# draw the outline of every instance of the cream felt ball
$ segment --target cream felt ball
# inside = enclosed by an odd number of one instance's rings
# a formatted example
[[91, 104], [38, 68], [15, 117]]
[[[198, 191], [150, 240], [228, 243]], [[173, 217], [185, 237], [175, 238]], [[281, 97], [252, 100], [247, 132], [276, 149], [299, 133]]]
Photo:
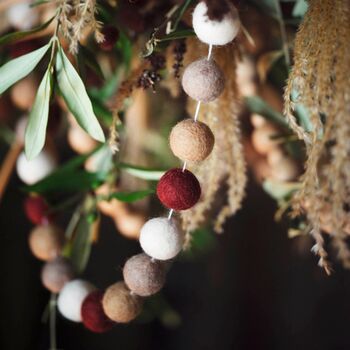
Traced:
[[211, 45], [225, 45], [232, 41], [237, 35], [239, 31], [240, 27], [240, 21], [238, 13], [234, 6], [230, 6], [228, 12], [224, 14], [221, 20], [214, 19], [210, 19], [208, 15], [208, 8], [205, 2], [201, 1], [195, 8], [193, 14], [193, 18], [192, 22], [195, 33], [200, 40], [205, 43]]
[[44, 150], [35, 158], [29, 161], [26, 157], [25, 153], [23, 152], [20, 154], [17, 160], [16, 167], [18, 177], [26, 184], [30, 185], [35, 183], [42, 179], [51, 173], [55, 169], [57, 165], [55, 160], [53, 156], [48, 152]]
[[50, 291], [54, 293], [58, 293], [62, 289], [65, 284], [73, 279], [75, 274], [73, 267], [69, 260], [63, 257], [58, 257], [53, 260], [48, 262], [43, 266], [41, 274], [41, 279], [44, 286]]
[[169, 219], [162, 217], [161, 217], [151, 219], [145, 223], [141, 230], [140, 237], [140, 244], [145, 253], [153, 258], [160, 260], [169, 260], [173, 258], [181, 251], [185, 237], [174, 219]]
[[184, 161], [198, 162], [205, 160], [211, 152], [214, 146], [214, 141], [215, 141], [213, 133], [207, 125], [198, 121], [197, 122], [192, 119], [187, 119], [178, 123], [172, 130], [169, 139], [170, 147], [175, 156]]
[[123, 274], [124, 280], [129, 289], [134, 293], [140, 296], [146, 297], [152, 295], [156, 293], [164, 286], [166, 277], [166, 263], [151, 259], [148, 255], [144, 254], [139, 254], [128, 259], [124, 266], [123, 270]]
[[139, 315], [142, 310], [143, 303], [143, 299], [139, 296], [131, 293], [124, 282], [117, 282], [109, 287], [105, 292], [102, 301], [103, 309], [106, 315], [112, 320], [119, 323], [127, 323], [133, 320]]
[[7, 14], [7, 18], [10, 24], [14, 27], [19, 30], [26, 30], [30, 29], [37, 23], [39, 19], [39, 15], [37, 9], [30, 7], [32, 1], [25, 1], [22, 3], [16, 4], [11, 6], [8, 10], [6, 14]]
[[86, 281], [78, 279], [75, 279], [65, 284], [58, 296], [57, 305], [58, 309], [63, 316], [68, 319], [75, 322], [82, 322], [81, 307], [83, 302], [87, 295], [97, 289], [92, 284]]
[[213, 101], [223, 92], [225, 84], [225, 79], [221, 69], [219, 67], [214, 60], [208, 60], [205, 58], [193, 62], [185, 68], [182, 80], [182, 86], [187, 95], [195, 100], [207, 103]]

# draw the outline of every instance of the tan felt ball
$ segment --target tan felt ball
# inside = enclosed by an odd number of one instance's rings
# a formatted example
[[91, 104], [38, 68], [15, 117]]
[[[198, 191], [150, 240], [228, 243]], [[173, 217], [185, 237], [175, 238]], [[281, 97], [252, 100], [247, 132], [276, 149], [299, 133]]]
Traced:
[[142, 253], [132, 257], [126, 262], [123, 270], [123, 274], [124, 280], [129, 289], [136, 294], [144, 297], [152, 295], [158, 292], [164, 285], [166, 277], [166, 264], [156, 260], [154, 261], [146, 254]]
[[58, 293], [62, 289], [65, 284], [74, 278], [74, 272], [73, 267], [69, 260], [63, 257], [58, 257], [51, 261], [46, 263], [43, 267], [41, 274], [41, 279], [44, 286], [50, 291], [54, 293]]
[[182, 79], [182, 86], [184, 90], [190, 97], [194, 99], [205, 103], [210, 102], [216, 99], [223, 91], [225, 83], [224, 75], [218, 65], [212, 60], [207, 60], [206, 58], [195, 61], [188, 66], [185, 70]]
[[51, 224], [46, 225], [40, 225], [35, 227], [31, 232], [29, 238], [29, 245], [32, 252], [34, 256], [41, 260], [47, 261], [56, 258], [60, 253], [62, 249], [64, 241], [64, 234], [61, 229]]
[[177, 157], [184, 161], [189, 161], [196, 162], [204, 160], [211, 152], [214, 146], [214, 141], [215, 141], [213, 133], [207, 125], [201, 122], [196, 122], [191, 119], [187, 119], [178, 123], [172, 130], [169, 139], [171, 150]]
[[140, 296], [131, 293], [124, 282], [117, 282], [109, 287], [105, 292], [102, 302], [104, 311], [107, 316], [112, 320], [119, 323], [127, 323], [131, 321], [137, 317], [142, 310], [143, 300]]
[[11, 90], [11, 97], [12, 101], [17, 108], [24, 110], [30, 110], [33, 106], [35, 99], [38, 86], [36, 79], [31, 75], [18, 82]]

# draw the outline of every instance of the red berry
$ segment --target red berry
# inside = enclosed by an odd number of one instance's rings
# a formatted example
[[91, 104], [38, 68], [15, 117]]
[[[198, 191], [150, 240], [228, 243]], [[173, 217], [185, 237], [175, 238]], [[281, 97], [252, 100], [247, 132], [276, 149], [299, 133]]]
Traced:
[[102, 29], [102, 33], [104, 36], [104, 40], [103, 42], [99, 44], [102, 50], [109, 51], [111, 51], [119, 38], [119, 32], [117, 28], [113, 26], [107, 26]]
[[25, 213], [27, 217], [33, 224], [38, 225], [39, 225], [46, 222], [51, 220], [52, 218], [48, 213], [49, 207], [45, 200], [42, 197], [38, 196], [30, 196], [25, 199], [24, 203], [24, 207]]
[[87, 296], [83, 302], [81, 309], [82, 320], [85, 327], [93, 332], [97, 333], [101, 333], [105, 332], [109, 330], [113, 327], [115, 323], [107, 317], [103, 309], [102, 302], [103, 297], [104, 293], [98, 290], [92, 292]]
[[190, 208], [196, 204], [199, 199], [201, 194], [201, 190], [199, 182], [197, 179], [190, 171], [177, 168], [168, 171], [163, 175], [159, 181], [157, 188], [157, 194], [160, 200], [164, 205], [170, 209], [179, 210], [185, 210]]

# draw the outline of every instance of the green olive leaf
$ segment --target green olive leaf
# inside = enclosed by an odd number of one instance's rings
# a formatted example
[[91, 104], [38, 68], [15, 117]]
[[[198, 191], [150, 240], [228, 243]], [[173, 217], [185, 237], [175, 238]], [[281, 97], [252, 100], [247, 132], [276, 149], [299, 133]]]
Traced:
[[91, 101], [88, 95], [84, 85], [80, 77], [75, 69], [64, 53], [63, 49], [59, 47], [57, 52], [56, 63], [57, 80], [60, 91], [70, 111], [74, 116], [81, 127], [93, 138], [101, 142], [105, 142], [105, 137], [102, 129], [94, 113]]
[[166, 170], [151, 169], [142, 167], [138, 167], [133, 165], [124, 163], [120, 163], [119, 165], [118, 163], [118, 167], [122, 169], [129, 174], [136, 177], [141, 179], [153, 181], [157, 181], [163, 176], [166, 171]]
[[51, 74], [49, 68], [45, 74], [39, 86], [33, 107], [30, 113], [29, 118], [28, 124], [26, 128], [25, 137], [25, 152], [28, 159], [31, 160], [39, 154], [43, 147], [45, 143], [46, 129], [48, 120], [49, 108], [49, 104], [51, 93]]
[[1, 37], [0, 38], [0, 45], [6, 45], [23, 39], [47, 28], [52, 22], [55, 18], [57, 16], [54, 16], [46, 22], [39, 26], [30, 30], [13, 32], [7, 34]]
[[18, 81], [22, 79], [28, 75], [37, 65], [46, 53], [51, 46], [51, 41], [50, 43], [41, 48], [12, 60], [0, 67], [0, 94], [1, 94]]

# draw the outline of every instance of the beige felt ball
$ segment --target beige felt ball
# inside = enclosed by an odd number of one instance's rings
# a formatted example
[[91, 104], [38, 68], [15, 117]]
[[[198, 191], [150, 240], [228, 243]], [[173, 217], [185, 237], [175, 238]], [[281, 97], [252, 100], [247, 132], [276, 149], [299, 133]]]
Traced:
[[97, 145], [97, 142], [86, 133], [81, 127], [77, 126], [73, 126], [69, 128], [67, 135], [67, 139], [68, 143], [70, 146], [76, 153], [81, 154], [89, 153], [95, 149]]
[[267, 161], [270, 166], [273, 166], [281, 161], [285, 156], [285, 155], [283, 151], [281, 148], [273, 148], [267, 155], [266, 157]]
[[74, 278], [74, 270], [72, 265], [69, 260], [63, 257], [58, 257], [53, 260], [48, 262], [43, 266], [41, 274], [41, 279], [44, 286], [50, 291], [54, 293], [58, 293], [62, 289], [65, 284]]
[[204, 160], [211, 152], [214, 146], [214, 136], [210, 128], [205, 124], [191, 119], [187, 119], [178, 123], [172, 130], [169, 139], [171, 150], [177, 157], [184, 161], [189, 161], [196, 162]]
[[282, 157], [279, 161], [274, 163], [271, 167], [271, 177], [275, 180], [284, 182], [285, 181], [291, 181], [295, 180], [298, 176], [299, 174], [299, 170], [298, 165], [295, 160], [290, 157], [286, 156]]
[[38, 84], [35, 78], [31, 75], [16, 83], [11, 90], [11, 99], [15, 106], [22, 110], [31, 110], [35, 100], [37, 88], [38, 88]]
[[51, 260], [57, 257], [60, 253], [62, 249], [64, 241], [64, 234], [62, 230], [56, 226], [51, 224], [45, 225], [39, 225], [34, 228], [31, 232], [29, 236], [29, 246], [34, 256], [41, 260], [46, 261]]
[[214, 60], [209, 60], [205, 59], [200, 59], [191, 63], [185, 70], [182, 79], [182, 86], [184, 90], [190, 97], [194, 99], [205, 103], [210, 102], [216, 99], [223, 91], [225, 83], [223, 72], [215, 62]]
[[154, 294], [158, 292], [163, 286], [165, 282], [166, 274], [166, 267], [165, 263], [155, 260], [153, 260], [147, 255], [143, 253], [134, 256], [127, 260], [124, 267], [123, 272], [124, 281], [130, 290], [134, 293], [140, 296], [146, 297]]
[[117, 282], [109, 287], [105, 292], [102, 302], [104, 311], [107, 316], [112, 320], [119, 323], [127, 323], [133, 320], [138, 316], [142, 309], [143, 301], [141, 297], [133, 293], [129, 290], [124, 282]]
[[130, 239], [139, 239], [140, 232], [142, 228], [146, 221], [145, 215], [140, 212], [131, 211], [128, 209], [123, 211], [119, 210], [114, 216], [114, 220], [117, 228], [120, 234]]
[[259, 128], [265, 126], [267, 124], [266, 119], [262, 116], [258, 114], [252, 114], [250, 119], [252, 124], [254, 128]]
[[278, 146], [278, 141], [273, 138], [279, 134], [279, 132], [274, 126], [270, 124], [267, 124], [263, 126], [254, 130], [251, 136], [252, 145], [256, 151], [257, 152], [262, 155], [266, 155]]

